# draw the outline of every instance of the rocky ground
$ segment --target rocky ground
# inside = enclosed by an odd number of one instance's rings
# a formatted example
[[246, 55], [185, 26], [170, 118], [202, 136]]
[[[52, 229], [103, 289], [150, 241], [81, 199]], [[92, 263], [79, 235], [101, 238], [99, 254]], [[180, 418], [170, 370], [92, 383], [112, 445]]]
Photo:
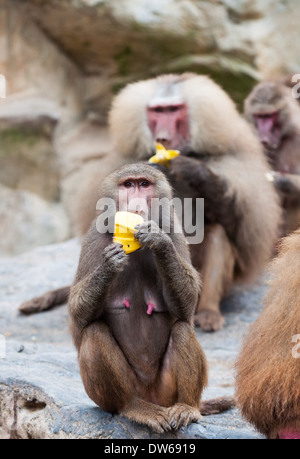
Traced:
[[[175, 433], [160, 435], [118, 416], [114, 416], [102, 411], [86, 396], [80, 377], [76, 355], [68, 330], [68, 314], [66, 305], [52, 311], [25, 317], [18, 314], [17, 308], [21, 302], [48, 289], [65, 285], [71, 283], [76, 267], [80, 248], [78, 240], [74, 239], [64, 243], [42, 247], [14, 258], [0, 259], [0, 266], [0, 438], [90, 438], [113, 439], [228, 439], [249, 439], [262, 438], [241, 416], [236, 408], [224, 414], [205, 417], [201, 423], [192, 425]], [[206, 353], [210, 365], [209, 385], [204, 394], [204, 399], [222, 395], [234, 395], [234, 363], [243, 337], [249, 324], [255, 319], [261, 308], [261, 298], [268, 285], [262, 280], [251, 289], [236, 289], [223, 301], [223, 310], [226, 320], [226, 326], [222, 331], [212, 334], [206, 334], [197, 329], [198, 337]]]

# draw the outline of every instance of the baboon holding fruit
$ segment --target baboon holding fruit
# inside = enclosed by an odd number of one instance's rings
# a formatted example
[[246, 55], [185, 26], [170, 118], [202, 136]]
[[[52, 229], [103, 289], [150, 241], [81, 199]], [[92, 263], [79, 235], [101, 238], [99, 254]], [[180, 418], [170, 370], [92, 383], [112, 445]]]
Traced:
[[[171, 206], [155, 221], [143, 220], [136, 228], [135, 238], [141, 247], [127, 254], [120, 243], [114, 242], [113, 233], [105, 229], [103, 224], [92, 223], [83, 242], [77, 274], [69, 297], [70, 329], [77, 349], [82, 379], [87, 393], [102, 409], [125, 416], [132, 420], [149, 426], [157, 432], [174, 430], [200, 419], [200, 401], [202, 391], [207, 382], [207, 365], [205, 356], [193, 330], [193, 315], [199, 298], [199, 281], [197, 272], [192, 266], [186, 241], [176, 222], [176, 216]], [[171, 189], [164, 175], [147, 164], [136, 164], [124, 167], [107, 177], [103, 184], [101, 197], [113, 199], [117, 211], [129, 211], [144, 217], [144, 208], [150, 208], [152, 198], [165, 198], [170, 202], [172, 196]], [[218, 404], [221, 410], [231, 406], [230, 400], [218, 399], [202, 404], [204, 413], [210, 407], [215, 411]], [[162, 229], [165, 219], [170, 219], [170, 233], [165, 233]], [[136, 203], [143, 199], [145, 204], [142, 208]], [[124, 199], [118, 199], [120, 190]]]

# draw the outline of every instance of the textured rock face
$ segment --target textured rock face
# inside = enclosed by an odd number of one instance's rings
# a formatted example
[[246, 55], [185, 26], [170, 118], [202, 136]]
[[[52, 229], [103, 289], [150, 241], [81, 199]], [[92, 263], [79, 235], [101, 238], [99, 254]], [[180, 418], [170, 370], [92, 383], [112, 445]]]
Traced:
[[[73, 279], [78, 261], [80, 249], [79, 241], [73, 239], [67, 242], [39, 248], [11, 259], [0, 259], [0, 438], [54, 438], [151, 439], [166, 438], [170, 439], [253, 438], [260, 438], [259, 434], [242, 419], [238, 410], [234, 409], [220, 415], [206, 416], [200, 423], [191, 425], [186, 429], [181, 429], [176, 433], [156, 434], [147, 428], [131, 422], [119, 416], [114, 416], [101, 410], [86, 395], [80, 377], [76, 353], [68, 329], [68, 313], [66, 305], [47, 312], [31, 316], [19, 316], [17, 309], [20, 303], [49, 289], [70, 284]], [[223, 303], [223, 310], [226, 321], [226, 327], [218, 333], [206, 334], [197, 329], [197, 336], [207, 356], [209, 367], [209, 382], [202, 399], [234, 394], [234, 363], [243, 337], [249, 324], [255, 320], [261, 308], [261, 299], [267, 287], [263, 280], [247, 291], [238, 290], [231, 292]]]
[[0, 230], [0, 240], [3, 241], [1, 248], [1, 256], [7, 256], [19, 254], [35, 247], [38, 240], [40, 245], [45, 245], [54, 241], [65, 241], [70, 235], [69, 222], [61, 205], [45, 201], [35, 194], [24, 190], [14, 190], [0, 185], [0, 219], [1, 223]]
[[[0, 74], [6, 77], [7, 99], [0, 98], [0, 183], [10, 188], [32, 192], [45, 201], [44, 206], [58, 201], [73, 226], [76, 219], [76, 201], [79, 188], [85, 179], [98, 167], [101, 172], [103, 160], [110, 150], [106, 125], [107, 115], [113, 95], [127, 83], [166, 72], [191, 71], [208, 74], [224, 87], [240, 106], [244, 98], [258, 79], [277, 77], [282, 73], [297, 72], [300, 67], [300, 59], [297, 47], [300, 4], [297, 0], [153, 0], [0, 0]], [[5, 240], [0, 242], [0, 255], [6, 253]], [[37, 238], [34, 245], [39, 245], [46, 240]], [[58, 241], [54, 235], [47, 242]]]
[[0, 184], [10, 188], [1, 193], [0, 211], [2, 224], [1, 229], [0, 255], [16, 254], [38, 245], [56, 242], [70, 237], [70, 226], [66, 212], [60, 202], [60, 174], [58, 158], [54, 146], [54, 131], [57, 126], [68, 122], [79, 114], [78, 91], [69, 86], [69, 77], [76, 87], [76, 68], [57, 48], [32, 21], [19, 11], [18, 6], [0, 1], [0, 72], [6, 78], [6, 98], [0, 98]]
[[[297, 14], [300, 10], [300, 6], [298, 0], [259, 0], [255, 1], [245, 0], [198, 1], [192, 0], [168, 0], [147, 2], [146, 0], [115, 0], [89, 1], [53, 0], [48, 1], [30, 0], [23, 3], [25, 10], [33, 16], [37, 23], [41, 25], [87, 74], [102, 72], [101, 77], [116, 78], [138, 74], [142, 77], [150, 73], [161, 72], [170, 66], [176, 67], [176, 59], [191, 55], [202, 57], [219, 54], [247, 63], [264, 77], [277, 73], [297, 70], [299, 63], [295, 40], [297, 36]], [[264, 59], [272, 56], [276, 59]]]

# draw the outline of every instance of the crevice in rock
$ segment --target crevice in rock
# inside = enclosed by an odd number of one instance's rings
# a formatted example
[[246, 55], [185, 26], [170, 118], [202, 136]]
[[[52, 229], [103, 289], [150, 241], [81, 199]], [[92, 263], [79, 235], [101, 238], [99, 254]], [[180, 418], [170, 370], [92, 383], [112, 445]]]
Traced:
[[34, 400], [29, 400], [23, 401], [21, 406], [19, 407], [20, 411], [27, 411], [31, 413], [34, 412], [42, 410], [46, 408], [47, 404], [36, 399], [32, 399]]
[[37, 435], [33, 438], [43, 438], [43, 429], [39, 430], [42, 425], [45, 414], [43, 412], [48, 406], [48, 402], [43, 393], [39, 394], [34, 388], [24, 387], [19, 390], [15, 388], [11, 388], [4, 384], [1, 389], [0, 406], [0, 438], [13, 439], [30, 439], [37, 426]]

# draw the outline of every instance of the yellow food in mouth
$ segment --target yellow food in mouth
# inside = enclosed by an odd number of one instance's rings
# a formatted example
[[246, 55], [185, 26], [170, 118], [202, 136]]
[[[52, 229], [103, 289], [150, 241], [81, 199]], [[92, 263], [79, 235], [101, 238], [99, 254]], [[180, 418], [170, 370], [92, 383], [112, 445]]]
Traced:
[[113, 241], [122, 244], [124, 252], [127, 254], [137, 250], [141, 247], [140, 243], [136, 240], [134, 234], [136, 231], [135, 226], [140, 224], [145, 220], [139, 215], [134, 213], [122, 211], [116, 213], [115, 218], [115, 226], [114, 237]]
[[164, 146], [161, 144], [157, 143], [155, 144], [156, 148], [156, 154], [149, 159], [148, 162], [150, 163], [154, 163], [161, 164], [167, 166], [169, 166], [169, 162], [176, 157], [180, 155], [180, 152], [177, 150], [166, 150]]

